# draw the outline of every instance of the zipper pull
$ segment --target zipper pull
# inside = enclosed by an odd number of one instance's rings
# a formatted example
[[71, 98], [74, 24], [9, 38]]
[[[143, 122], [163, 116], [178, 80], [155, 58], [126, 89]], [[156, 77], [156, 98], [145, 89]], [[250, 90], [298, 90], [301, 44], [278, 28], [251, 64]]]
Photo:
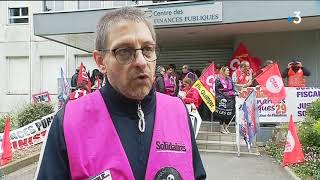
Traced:
[[139, 118], [138, 129], [139, 127], [140, 132], [144, 132], [145, 130], [145, 121], [144, 114], [141, 107], [141, 101], [139, 101], [138, 105], [137, 103], [138, 108], [137, 110], [137, 114]]

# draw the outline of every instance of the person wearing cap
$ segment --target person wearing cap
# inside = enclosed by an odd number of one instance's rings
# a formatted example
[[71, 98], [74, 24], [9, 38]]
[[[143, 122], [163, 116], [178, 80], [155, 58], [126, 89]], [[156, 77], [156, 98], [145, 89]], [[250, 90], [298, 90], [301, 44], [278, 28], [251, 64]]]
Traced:
[[305, 76], [309, 76], [311, 75], [310, 71], [303, 66], [301, 62], [297, 60], [294, 60], [289, 63], [287, 68], [282, 72], [282, 76], [283, 78], [287, 78], [288, 82], [288, 87], [305, 87], [306, 85], [306, 81]]
[[156, 36], [153, 24], [142, 9], [134, 7], [124, 7], [122, 8], [108, 11], [98, 22], [96, 34], [96, 41], [93, 56], [98, 68], [106, 77], [106, 85], [98, 90], [83, 97], [67, 103], [64, 108], [58, 111], [52, 123], [43, 147], [35, 177], [38, 180], [87, 180], [100, 179], [133, 180], [173, 179], [177, 180], [186, 179], [192, 179], [201, 180], [207, 177], [202, 163], [195, 139], [191, 121], [187, 109], [181, 99], [156, 92], [153, 86], [156, 64], [160, 52], [157, 46]]

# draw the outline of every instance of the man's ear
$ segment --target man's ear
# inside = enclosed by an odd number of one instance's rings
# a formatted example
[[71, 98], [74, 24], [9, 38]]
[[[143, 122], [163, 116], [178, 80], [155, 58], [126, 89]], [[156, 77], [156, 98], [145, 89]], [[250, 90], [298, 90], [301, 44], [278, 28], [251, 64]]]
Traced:
[[107, 71], [106, 66], [104, 63], [104, 57], [102, 53], [100, 51], [94, 50], [93, 53], [93, 57], [101, 73], [106, 74]]

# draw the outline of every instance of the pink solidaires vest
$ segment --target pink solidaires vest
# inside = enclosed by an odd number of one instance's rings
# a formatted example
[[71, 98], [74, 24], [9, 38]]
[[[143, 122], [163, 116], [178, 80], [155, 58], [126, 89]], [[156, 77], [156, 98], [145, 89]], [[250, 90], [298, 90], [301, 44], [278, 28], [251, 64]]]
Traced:
[[[96, 91], [85, 96], [73, 101], [69, 101], [65, 109], [64, 122], [64, 133], [67, 149], [72, 180], [82, 180], [92, 178], [101, 175], [100, 177], [108, 177], [117, 180], [133, 180], [134, 176], [127, 157], [105, 103], [99, 91]], [[154, 128], [149, 157], [147, 166], [145, 179], [150, 180], [156, 179], [165, 174], [161, 171], [168, 168], [175, 169], [180, 175], [182, 179], [194, 179], [191, 138], [186, 109], [182, 102], [177, 98], [171, 97], [160, 93], [156, 93], [156, 108]], [[172, 178], [173, 174], [169, 174], [164, 178]], [[138, 157], [140, 152], [136, 152]], [[138, 123], [138, 115], [137, 117], [137, 125]]]

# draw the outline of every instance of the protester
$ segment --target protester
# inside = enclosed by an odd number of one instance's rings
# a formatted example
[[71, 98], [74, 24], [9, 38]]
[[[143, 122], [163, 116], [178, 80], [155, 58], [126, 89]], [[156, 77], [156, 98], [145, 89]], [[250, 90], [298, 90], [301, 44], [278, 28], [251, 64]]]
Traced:
[[161, 93], [165, 93], [165, 85], [164, 80], [165, 68], [162, 66], [158, 66], [156, 74], [155, 87], [156, 91]]
[[160, 93], [156, 93], [153, 87], [156, 63], [159, 51], [156, 47], [156, 37], [154, 28], [142, 9], [131, 7], [126, 7], [110, 11], [98, 22], [96, 37], [96, 49], [93, 53], [94, 58], [100, 70], [107, 78], [106, 86], [75, 101], [69, 101], [65, 108], [59, 111], [52, 122], [43, 151], [40, 156], [39, 166], [35, 177], [39, 180], [55, 180], [70, 179], [77, 180], [106, 178], [134, 180], [153, 179], [206, 179], [206, 174], [197, 147], [190, 119], [185, 106], [181, 100]]
[[79, 70], [79, 66], [76, 70], [75, 74], [72, 76], [71, 81], [71, 86], [74, 91], [77, 87], [77, 83]]
[[240, 64], [239, 68], [235, 71], [233, 72], [232, 76], [232, 80], [236, 87], [238, 91], [240, 91], [244, 88], [248, 87], [252, 85], [252, 70], [248, 61], [242, 61]]
[[101, 88], [102, 87], [103, 75], [98, 69], [94, 69], [92, 72], [91, 81], [93, 84], [92, 89], [96, 90], [97, 89]]
[[229, 75], [230, 75], [230, 71], [228, 67], [222, 67], [220, 72], [220, 76], [216, 79], [215, 84], [216, 99], [216, 103], [215, 118], [219, 120], [220, 124], [221, 127], [220, 132], [224, 134], [230, 133], [227, 128], [227, 126], [230, 121], [234, 115], [235, 113], [235, 88], [233, 83]]
[[198, 78], [191, 70], [189, 66], [190, 65], [186, 65], [186, 64], [182, 66], [182, 73], [180, 79], [181, 80], [182, 80], [186, 77], [189, 77], [187, 78], [191, 79], [192, 83], [193, 84]]
[[166, 73], [164, 75], [165, 90], [165, 94], [172, 96], [176, 96], [176, 93], [175, 92], [177, 87], [176, 82], [176, 77], [174, 71], [174, 66], [172, 65], [168, 65], [167, 70], [166, 68]]
[[218, 64], [216, 64], [215, 67], [215, 71], [214, 72], [216, 77], [219, 77], [221, 68], [222, 68], [222, 65]]
[[201, 75], [201, 71], [198, 69], [197, 68], [194, 72], [197, 77], [199, 78]]
[[282, 72], [282, 77], [288, 79], [288, 87], [305, 87], [306, 85], [306, 81], [305, 76], [309, 76], [311, 75], [310, 71], [303, 66], [301, 62], [297, 60], [293, 60], [293, 61], [289, 63], [287, 68]]
[[181, 96], [182, 99], [185, 104], [191, 104], [191, 103], [195, 104], [195, 105], [198, 110], [202, 102], [202, 98], [200, 96], [198, 91], [194, 88], [192, 88], [192, 86], [193, 84], [191, 79], [187, 77], [186, 76], [183, 80], [183, 85], [182, 92], [183, 92]]

